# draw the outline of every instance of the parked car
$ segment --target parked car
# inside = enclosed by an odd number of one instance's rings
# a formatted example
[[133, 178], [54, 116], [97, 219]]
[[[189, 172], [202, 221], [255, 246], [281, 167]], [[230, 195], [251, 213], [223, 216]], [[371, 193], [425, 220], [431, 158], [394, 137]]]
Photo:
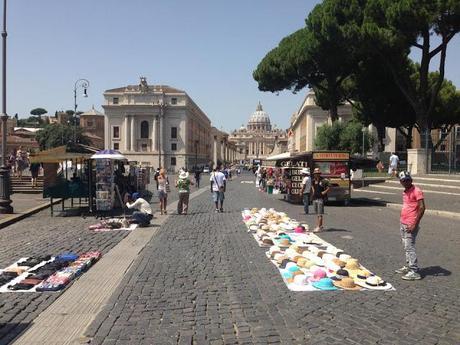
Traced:
[[210, 168], [207, 166], [204, 167], [202, 172], [205, 173], [210, 173]]

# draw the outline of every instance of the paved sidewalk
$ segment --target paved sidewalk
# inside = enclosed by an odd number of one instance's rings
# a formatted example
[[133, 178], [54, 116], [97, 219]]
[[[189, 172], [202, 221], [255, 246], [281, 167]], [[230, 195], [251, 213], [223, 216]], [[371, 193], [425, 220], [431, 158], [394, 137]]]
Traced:
[[91, 344], [115, 345], [132, 344], [320, 344], [355, 344], [448, 345], [460, 343], [459, 299], [460, 273], [458, 222], [434, 216], [424, 219], [418, 241], [419, 255], [425, 278], [417, 282], [404, 282], [392, 271], [404, 261], [398, 235], [398, 211], [379, 207], [326, 207], [326, 225], [331, 229], [320, 236], [361, 260], [363, 264], [392, 283], [397, 291], [330, 292], [298, 293], [288, 291], [278, 272], [247, 232], [241, 220], [240, 210], [244, 207], [271, 207], [288, 212], [291, 217], [304, 220], [313, 226], [314, 217], [301, 215], [302, 206], [294, 206], [279, 200], [279, 196], [270, 196], [257, 192], [253, 186], [236, 181], [230, 185], [224, 214], [214, 214], [209, 193], [204, 193], [192, 202], [189, 216], [171, 216], [157, 234], [144, 249], [107, 305], [87, 330], [86, 335], [93, 338]]

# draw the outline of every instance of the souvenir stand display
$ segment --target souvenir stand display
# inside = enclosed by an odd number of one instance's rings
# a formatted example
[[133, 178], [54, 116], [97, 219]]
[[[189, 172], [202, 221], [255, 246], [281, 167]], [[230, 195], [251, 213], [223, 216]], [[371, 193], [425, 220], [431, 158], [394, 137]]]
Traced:
[[88, 205], [91, 212], [92, 205], [91, 201], [93, 194], [92, 183], [91, 164], [90, 156], [97, 150], [94, 148], [79, 144], [73, 144], [68, 146], [65, 145], [36, 153], [31, 155], [29, 159], [31, 163], [38, 163], [42, 164], [44, 172], [43, 194], [43, 198], [50, 198], [51, 209], [51, 215], [53, 215], [53, 199], [58, 198], [62, 198], [62, 211], [64, 211], [64, 199], [70, 199], [73, 207], [73, 199], [78, 197], [81, 206], [81, 199], [89, 199]]
[[115, 187], [115, 178], [114, 169], [116, 162], [126, 160], [126, 158], [117, 151], [113, 150], [102, 150], [90, 157], [96, 161], [96, 210], [99, 212], [105, 212], [112, 211], [115, 203], [115, 198], [117, 197]]
[[278, 269], [286, 286], [293, 291], [321, 291], [344, 290], [394, 290], [393, 286], [366, 268], [355, 258], [338, 248], [323, 240], [315, 234], [310, 233], [307, 224], [301, 224], [295, 220], [288, 217], [286, 213], [278, 212], [273, 209], [254, 209], [245, 209], [242, 213], [243, 220], [252, 235], [259, 245], [267, 248], [266, 256]]
[[114, 197], [115, 193], [114, 186], [114, 167], [113, 160], [109, 159], [96, 159], [96, 211], [108, 211], [112, 210], [114, 203]]

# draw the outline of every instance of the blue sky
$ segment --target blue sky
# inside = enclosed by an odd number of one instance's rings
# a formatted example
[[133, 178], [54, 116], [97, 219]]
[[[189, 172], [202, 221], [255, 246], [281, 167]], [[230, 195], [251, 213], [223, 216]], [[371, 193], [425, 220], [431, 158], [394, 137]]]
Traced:
[[[27, 118], [32, 108], [43, 107], [53, 114], [55, 110], [73, 109], [73, 89], [76, 79], [85, 78], [90, 81], [89, 98], [78, 97], [79, 110], [87, 110], [93, 105], [101, 111], [102, 93], [107, 89], [138, 83], [139, 76], [146, 76], [149, 84], [165, 84], [185, 90], [209, 117], [216, 127], [231, 130], [246, 122], [260, 100], [274, 123], [283, 128], [288, 128], [290, 115], [297, 110], [307, 90], [296, 95], [288, 91], [276, 95], [258, 91], [257, 84], [252, 78], [252, 72], [268, 51], [276, 46], [281, 39], [304, 25], [304, 19], [318, 1], [310, 0], [277, 1], [273, 0], [128, 0], [40, 0], [9, 0], [8, 8], [8, 114]], [[460, 41], [457, 37], [450, 46], [447, 64], [446, 77], [460, 87], [460, 68], [454, 62], [460, 60]]]

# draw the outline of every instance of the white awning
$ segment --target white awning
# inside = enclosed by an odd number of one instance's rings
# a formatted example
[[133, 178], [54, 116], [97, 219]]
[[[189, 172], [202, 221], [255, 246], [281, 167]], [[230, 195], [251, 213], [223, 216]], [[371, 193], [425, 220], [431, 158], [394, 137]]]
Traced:
[[285, 152], [280, 154], [279, 154], [268, 157], [264, 160], [276, 160], [287, 159], [291, 157], [291, 153], [289, 152]]

